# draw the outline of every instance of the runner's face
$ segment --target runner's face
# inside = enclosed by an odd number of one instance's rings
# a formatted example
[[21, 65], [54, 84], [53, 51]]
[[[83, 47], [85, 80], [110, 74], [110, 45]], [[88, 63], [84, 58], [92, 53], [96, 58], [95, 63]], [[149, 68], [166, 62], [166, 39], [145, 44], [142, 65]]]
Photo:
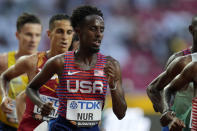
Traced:
[[50, 30], [49, 33], [49, 37], [51, 41], [51, 45], [53, 49], [57, 50], [57, 52], [62, 53], [67, 52], [71, 44], [73, 35], [73, 29], [69, 20], [56, 20], [54, 23], [54, 27], [51, 32]]
[[103, 18], [97, 15], [88, 15], [90, 16], [86, 16], [84, 22], [81, 27], [80, 29], [80, 33], [79, 35], [80, 39], [80, 43], [82, 47], [83, 48], [89, 49], [87, 50], [93, 53], [95, 53], [99, 52], [102, 39], [103, 39], [104, 27], [104, 22]]
[[20, 30], [21, 31], [16, 32], [16, 36], [19, 41], [19, 50], [20, 50], [27, 53], [27, 54], [31, 54], [36, 52], [40, 41], [41, 39], [42, 26], [39, 24], [30, 23], [26, 23]]

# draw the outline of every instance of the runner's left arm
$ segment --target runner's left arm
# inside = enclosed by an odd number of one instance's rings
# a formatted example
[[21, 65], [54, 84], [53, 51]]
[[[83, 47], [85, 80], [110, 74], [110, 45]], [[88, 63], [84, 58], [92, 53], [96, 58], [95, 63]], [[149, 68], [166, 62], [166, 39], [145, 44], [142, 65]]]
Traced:
[[112, 106], [114, 114], [116, 115], [118, 119], [122, 119], [125, 115], [127, 109], [127, 105], [125, 99], [124, 92], [122, 86], [122, 79], [120, 67], [119, 62], [114, 59], [111, 57], [107, 57], [107, 63], [105, 67], [105, 72], [107, 76], [108, 80], [109, 87], [111, 92], [112, 102]]

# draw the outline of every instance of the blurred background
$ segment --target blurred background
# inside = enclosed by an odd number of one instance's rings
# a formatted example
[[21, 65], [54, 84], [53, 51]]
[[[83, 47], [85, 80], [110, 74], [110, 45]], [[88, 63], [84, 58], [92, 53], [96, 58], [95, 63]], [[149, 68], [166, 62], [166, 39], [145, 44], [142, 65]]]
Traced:
[[147, 86], [156, 76], [162, 72], [166, 62], [170, 55], [173, 53], [189, 47], [192, 43], [192, 38], [188, 30], [188, 27], [191, 22], [191, 18], [197, 11], [197, 0], [0, 0], [0, 53], [16, 50], [18, 45], [15, 35], [16, 29], [16, 20], [19, 15], [24, 12], [27, 12], [35, 14], [40, 17], [44, 27], [43, 30], [42, 39], [39, 48], [40, 51], [49, 49], [49, 41], [46, 34], [46, 30], [48, 29], [48, 22], [51, 16], [57, 13], [66, 13], [71, 15], [73, 9], [77, 6], [87, 4], [96, 6], [103, 11], [105, 23], [105, 27], [104, 38], [102, 42], [101, 52], [106, 55], [110, 55], [117, 59], [120, 62], [123, 76], [123, 86], [126, 94], [126, 98], [129, 108], [126, 117], [121, 122], [113, 123], [117, 120], [111, 113], [111, 101], [109, 95], [107, 99], [106, 111], [103, 116], [104, 122], [104, 128], [108, 131], [124, 131], [160, 131], [159, 114], [154, 113], [151, 102], [148, 99], [145, 91]]

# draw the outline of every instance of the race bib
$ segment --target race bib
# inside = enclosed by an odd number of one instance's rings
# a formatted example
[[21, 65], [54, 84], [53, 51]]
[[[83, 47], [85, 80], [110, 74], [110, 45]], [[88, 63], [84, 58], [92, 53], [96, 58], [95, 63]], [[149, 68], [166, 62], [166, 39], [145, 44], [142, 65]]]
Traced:
[[33, 117], [36, 119], [41, 120], [48, 121], [53, 118], [57, 118], [58, 115], [57, 112], [59, 104], [58, 98], [56, 98], [44, 95], [40, 95], [41, 100], [46, 103], [48, 102], [52, 102], [53, 104], [53, 108], [56, 110], [52, 110], [50, 114], [47, 116], [42, 117], [41, 114], [41, 110], [36, 104], [34, 107], [33, 114], [34, 112]]
[[101, 119], [102, 103], [103, 105], [102, 101], [98, 100], [68, 100], [67, 103], [67, 112], [66, 117], [68, 120], [72, 120], [75, 121], [77, 126], [80, 127], [90, 127], [96, 125]]

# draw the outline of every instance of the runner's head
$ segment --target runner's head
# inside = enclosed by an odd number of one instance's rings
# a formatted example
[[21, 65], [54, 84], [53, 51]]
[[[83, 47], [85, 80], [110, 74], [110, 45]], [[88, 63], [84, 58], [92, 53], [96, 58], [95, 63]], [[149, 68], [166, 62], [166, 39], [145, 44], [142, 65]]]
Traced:
[[36, 16], [32, 14], [27, 13], [23, 13], [22, 15], [18, 17], [16, 25], [17, 29], [16, 36], [19, 42], [19, 52], [21, 52], [25, 54], [32, 54], [36, 52], [40, 41], [41, 40], [42, 26], [39, 18]]
[[99, 51], [101, 42], [103, 37], [104, 29], [104, 22], [103, 15], [101, 11], [95, 7], [89, 6], [80, 6], [74, 10], [71, 17], [72, 25], [79, 38], [80, 42], [80, 47], [79, 49], [85, 50], [92, 53], [96, 53]]
[[192, 35], [194, 40], [197, 41], [197, 15], [193, 16], [192, 21], [190, 26], [189, 24], [189, 30]]
[[47, 32], [48, 35], [51, 43], [51, 50], [55, 51], [58, 54], [66, 52], [69, 48], [71, 44], [74, 32], [73, 33], [73, 29], [71, 25], [70, 18], [68, 15], [62, 14], [59, 14], [52, 16], [49, 22], [49, 30]]

